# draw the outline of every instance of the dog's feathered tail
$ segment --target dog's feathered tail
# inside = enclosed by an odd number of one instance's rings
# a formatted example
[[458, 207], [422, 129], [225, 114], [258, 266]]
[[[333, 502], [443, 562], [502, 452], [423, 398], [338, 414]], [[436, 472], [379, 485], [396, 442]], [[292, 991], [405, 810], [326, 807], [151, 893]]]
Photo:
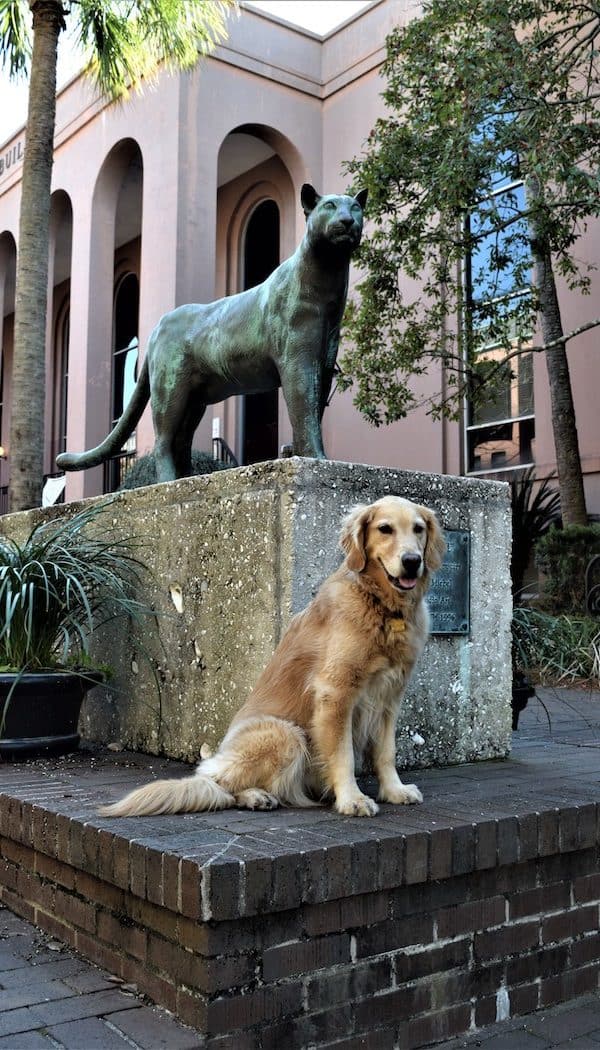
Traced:
[[209, 777], [197, 773], [193, 776], [184, 779], [160, 780], [137, 789], [131, 792], [118, 802], [100, 807], [99, 811], [100, 815], [113, 817], [126, 816], [139, 816], [217, 810], [233, 807], [235, 803], [234, 796], [222, 788]]

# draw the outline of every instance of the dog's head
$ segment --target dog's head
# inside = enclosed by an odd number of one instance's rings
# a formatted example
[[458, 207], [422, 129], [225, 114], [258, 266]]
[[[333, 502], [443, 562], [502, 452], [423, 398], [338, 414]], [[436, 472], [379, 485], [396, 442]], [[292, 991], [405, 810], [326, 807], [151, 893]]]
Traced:
[[409, 592], [440, 567], [446, 548], [446, 542], [434, 512], [426, 507], [396, 496], [387, 496], [369, 505], [360, 505], [351, 510], [342, 523], [340, 542], [346, 556], [346, 563], [349, 569], [358, 573], [368, 571], [381, 585], [391, 587], [396, 593]]

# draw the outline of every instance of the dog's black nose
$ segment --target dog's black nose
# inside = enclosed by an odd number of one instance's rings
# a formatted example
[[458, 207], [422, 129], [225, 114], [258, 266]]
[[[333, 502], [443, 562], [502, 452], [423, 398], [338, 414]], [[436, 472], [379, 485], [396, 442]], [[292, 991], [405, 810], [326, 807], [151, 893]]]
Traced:
[[404, 571], [407, 577], [411, 578], [415, 578], [423, 560], [419, 554], [404, 554], [402, 557], [402, 563]]

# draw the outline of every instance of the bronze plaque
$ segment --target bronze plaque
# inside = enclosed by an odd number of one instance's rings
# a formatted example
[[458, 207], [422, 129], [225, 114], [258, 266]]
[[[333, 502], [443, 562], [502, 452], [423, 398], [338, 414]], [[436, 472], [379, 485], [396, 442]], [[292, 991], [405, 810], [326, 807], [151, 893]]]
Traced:
[[445, 530], [444, 534], [447, 542], [447, 550], [442, 567], [434, 576], [427, 600], [430, 612], [432, 634], [455, 634], [468, 635], [470, 630], [470, 532], [465, 530]]

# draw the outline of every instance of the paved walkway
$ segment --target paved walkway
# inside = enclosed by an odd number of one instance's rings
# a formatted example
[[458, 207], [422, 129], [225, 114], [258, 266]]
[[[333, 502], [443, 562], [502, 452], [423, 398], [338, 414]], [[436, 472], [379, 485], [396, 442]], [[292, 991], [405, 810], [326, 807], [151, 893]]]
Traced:
[[73, 951], [0, 906], [0, 1047], [4, 1050], [50, 1050], [58, 1048], [73, 1050], [158, 1050], [186, 1050], [203, 1046], [199, 1033], [182, 1025], [165, 1010], [147, 1004], [136, 992], [135, 986], [127, 985], [83, 960]]
[[482, 1050], [560, 1050], [600, 1050], [600, 994], [586, 996], [528, 1016], [497, 1024], [482, 1030], [468, 1037], [463, 1037], [438, 1045], [436, 1050], [459, 1050], [478, 1047]]
[[[123, 1050], [127, 1047], [142, 1050], [181, 1050], [203, 1046], [200, 1034], [181, 1024], [166, 1011], [147, 1004], [132, 985], [126, 985], [78, 957], [76, 953], [0, 907], [0, 1050], [37, 1050], [41, 1048], [71, 1048], [75, 1050]], [[515, 772], [524, 761], [536, 767], [551, 767], [562, 750], [568, 758], [575, 787], [578, 778], [597, 783], [600, 760], [600, 694], [583, 691], [545, 691], [524, 711], [514, 745]], [[519, 1018], [440, 1045], [437, 1050], [451, 1050], [479, 1046], [486, 1050], [547, 1050], [559, 1047], [574, 1050], [600, 1050], [600, 996], [588, 996], [524, 1018]], [[475, 766], [422, 774], [428, 779], [473, 780]], [[557, 789], [565, 790], [565, 773], [557, 774]], [[236, 820], [234, 811], [227, 818]], [[291, 1046], [287, 1050], [306, 1050]]]

